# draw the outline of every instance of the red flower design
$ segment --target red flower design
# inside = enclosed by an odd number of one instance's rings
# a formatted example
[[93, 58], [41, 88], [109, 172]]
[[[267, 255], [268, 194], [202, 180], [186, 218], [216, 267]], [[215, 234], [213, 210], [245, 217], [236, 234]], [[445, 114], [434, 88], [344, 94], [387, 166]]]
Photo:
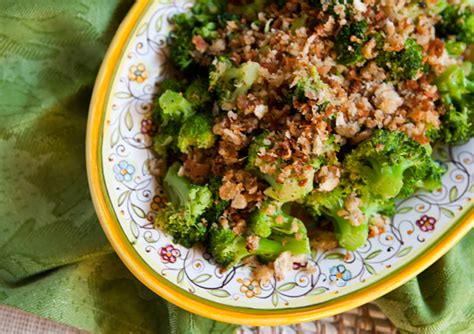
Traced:
[[293, 270], [298, 270], [302, 268], [306, 268], [308, 264], [307, 262], [305, 263], [294, 262], [292, 268], [293, 266]]
[[143, 119], [141, 122], [141, 132], [142, 134], [152, 136], [156, 131], [156, 127], [152, 120], [150, 119]]
[[421, 231], [426, 232], [433, 231], [435, 228], [435, 224], [437, 223], [436, 218], [425, 215], [424, 214], [421, 218], [416, 221], [416, 225], [420, 228]]
[[164, 263], [175, 263], [177, 259], [181, 254], [179, 250], [173, 247], [174, 246], [170, 244], [166, 246], [161, 248], [159, 253]]

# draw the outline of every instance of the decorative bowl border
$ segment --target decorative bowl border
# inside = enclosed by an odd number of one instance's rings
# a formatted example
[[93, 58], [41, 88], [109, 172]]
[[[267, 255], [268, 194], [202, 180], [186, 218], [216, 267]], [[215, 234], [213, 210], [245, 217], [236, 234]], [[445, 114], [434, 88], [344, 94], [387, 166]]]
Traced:
[[[149, 101], [152, 97], [154, 86], [147, 84], [164, 75], [170, 69], [158, 66], [158, 73], [151, 73], [153, 65], [138, 60], [149, 52], [153, 52], [157, 60], [167, 56], [163, 47], [168, 23], [163, 18], [190, 6], [187, 0], [141, 0], [136, 3], [119, 29], [109, 49], [99, 74], [91, 103], [87, 135], [87, 164], [90, 187], [95, 207], [104, 231], [121, 259], [138, 279], [158, 294], [180, 307], [203, 316], [226, 322], [256, 325], [275, 325], [313, 320], [345, 311], [372, 300], [398, 287], [430, 265], [446, 252], [472, 228], [474, 221], [473, 199], [468, 197], [468, 192], [472, 192], [473, 168], [467, 169], [460, 157], [467, 152], [454, 148], [440, 149], [441, 158], [451, 161], [450, 181], [455, 182], [460, 169], [465, 178], [463, 188], [451, 187], [437, 195], [417, 194], [415, 205], [408, 200], [400, 204], [398, 214], [399, 222], [393, 221], [388, 232], [380, 242], [397, 241], [392, 248], [387, 244], [384, 250], [372, 248], [372, 242], [344, 259], [340, 250], [314, 254], [312, 260], [318, 270], [313, 275], [305, 274], [304, 268], [297, 268], [293, 279], [264, 286], [247, 278], [248, 274], [243, 268], [235, 268], [225, 274], [202, 272], [205, 265], [212, 266], [212, 261], [194, 250], [190, 251], [173, 245], [164, 234], [149, 228], [147, 218], [152, 219], [154, 211], [147, 211], [153, 196], [152, 178], [148, 175], [147, 164], [142, 161], [140, 172], [135, 161], [130, 162], [123, 158], [127, 149], [123, 143], [135, 149], [147, 149], [147, 123], [142, 120], [149, 112]], [[382, 266], [392, 266], [387, 259], [379, 261], [390, 248], [389, 259], [406, 257], [407, 260], [397, 261], [390, 270]], [[404, 238], [414, 235], [421, 246], [413, 248]], [[225, 290], [231, 283], [240, 286], [240, 295]], [[419, 218], [415, 223], [402, 217], [417, 211]], [[463, 158], [472, 164], [473, 139], [467, 146], [469, 158]], [[118, 67], [128, 68], [128, 75], [115, 76]], [[216, 282], [216, 277], [220, 284], [209, 287], [202, 284]], [[111, 96], [114, 85], [122, 86]], [[330, 264], [321, 269], [320, 265], [324, 260]], [[135, 38], [136, 45], [131, 46], [130, 38]], [[137, 94], [135, 90], [138, 86], [143, 90]], [[146, 258], [150, 253], [154, 254], [154, 259]], [[128, 61], [128, 67], [118, 66]], [[424, 207], [418, 206], [420, 201], [426, 203]], [[157, 258], [161, 261], [157, 271]], [[124, 104], [114, 103], [124, 99]], [[142, 123], [137, 130], [137, 121]]]

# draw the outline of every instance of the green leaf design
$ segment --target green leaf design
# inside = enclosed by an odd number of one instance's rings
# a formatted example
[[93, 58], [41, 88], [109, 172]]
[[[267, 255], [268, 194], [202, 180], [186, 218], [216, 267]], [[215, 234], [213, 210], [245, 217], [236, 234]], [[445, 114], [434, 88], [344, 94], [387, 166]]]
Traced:
[[155, 24], [155, 28], [156, 32], [160, 32], [162, 30], [163, 22], [163, 17], [162, 15], [158, 17]]
[[137, 30], [136, 36], [140, 36], [144, 33], [145, 33], [148, 27], [148, 22], [146, 22], [142, 24]]
[[178, 284], [182, 282], [184, 278], [184, 269], [181, 269], [178, 273], [177, 278], [177, 282]]
[[319, 288], [317, 288], [311, 291], [308, 295], [318, 295], [322, 294], [328, 290], [327, 288], [321, 287]]
[[413, 210], [413, 207], [403, 207], [396, 211], [396, 214], [404, 214], [409, 212]]
[[365, 260], [369, 260], [374, 258], [378, 256], [381, 252], [382, 254], [382, 250], [378, 250], [376, 251], [375, 251], [369, 254], [365, 259]]
[[454, 202], [458, 197], [458, 190], [456, 186], [454, 186], [450, 189], [449, 194], [449, 198], [451, 202]]
[[291, 290], [297, 286], [297, 284], [293, 282], [289, 282], [284, 284], [279, 287], [278, 288], [279, 291], [283, 291], [282, 292]]
[[133, 119], [130, 110], [127, 110], [125, 117], [125, 124], [128, 130], [130, 131], [133, 127]]
[[406, 247], [402, 249], [398, 252], [397, 257], [402, 257], [406, 255], [411, 252], [411, 251], [413, 247], [411, 246], [407, 246], [409, 247]]
[[375, 270], [370, 264], [364, 263], [365, 267], [369, 273], [373, 275], [374, 274], [377, 272]]
[[469, 192], [474, 193], [474, 184], [470, 186], [469, 191]]
[[272, 300], [271, 298], [273, 306], [275, 307], [277, 306], [279, 301], [279, 297], [277, 293], [274, 293], [272, 296]]
[[455, 214], [449, 209], [441, 207], [440, 209], [441, 213], [450, 218], [454, 218], [455, 216]]
[[135, 239], [138, 239], [139, 235], [139, 229], [137, 223], [132, 219], [130, 222], [130, 230], [132, 234]]
[[132, 208], [134, 212], [137, 216], [141, 218], [145, 218], [146, 214], [145, 214], [144, 210], [134, 204], [132, 204]]
[[209, 274], [202, 274], [198, 276], [194, 279], [193, 278], [193, 282], [197, 283], [201, 283], [205, 282], [211, 278], [212, 276]]
[[345, 255], [340, 253], [332, 253], [327, 255], [323, 258], [326, 259], [331, 260], [344, 259]]
[[209, 293], [217, 297], [221, 298], [225, 298], [230, 296], [230, 293], [227, 291], [223, 289], [218, 289], [214, 290], [207, 290]]
[[130, 191], [127, 190], [120, 194], [120, 196], [118, 198], [118, 206], [120, 206], [124, 203], [128, 196], [130, 192]]
[[117, 127], [116, 129], [113, 130], [111, 134], [110, 141], [111, 148], [113, 148], [118, 142], [120, 138], [119, 132]]

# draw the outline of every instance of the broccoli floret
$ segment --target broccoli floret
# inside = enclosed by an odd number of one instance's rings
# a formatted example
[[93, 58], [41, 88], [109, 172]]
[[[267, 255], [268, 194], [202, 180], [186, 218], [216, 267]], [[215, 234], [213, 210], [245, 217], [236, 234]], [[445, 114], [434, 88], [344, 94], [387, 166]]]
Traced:
[[159, 97], [158, 101], [161, 112], [161, 118], [164, 123], [171, 121], [182, 122], [189, 118], [194, 112], [191, 103], [184, 98], [181, 94], [171, 90], [167, 90]]
[[179, 92], [183, 91], [187, 83], [183, 80], [171, 79], [164, 79], [159, 83], [158, 88], [158, 93], [157, 91], [158, 96], [161, 96], [166, 90], [170, 90], [175, 92]]
[[401, 132], [393, 132], [386, 130], [376, 130], [373, 135], [361, 143], [345, 156], [343, 166], [350, 174], [352, 179], [366, 185], [375, 194], [385, 199], [399, 197], [405, 197], [412, 193], [415, 189], [415, 185], [424, 180], [429, 176], [428, 174], [435, 163], [430, 155], [431, 150], [409, 138], [407, 135]]
[[468, 140], [473, 135], [473, 131], [472, 116], [474, 113], [473, 111], [466, 108], [458, 109], [452, 105], [449, 105], [447, 111], [440, 117], [441, 123], [440, 138], [442, 142], [449, 144], [454, 144]]
[[268, 172], [267, 162], [260, 157], [260, 152], [271, 148], [274, 143], [279, 141], [272, 137], [268, 132], [265, 132], [254, 139], [253, 143], [249, 147], [247, 162], [247, 168], [255, 172], [261, 178], [268, 182], [271, 186], [264, 191], [265, 195], [282, 203], [299, 200], [307, 195], [313, 188], [313, 183], [315, 170], [311, 162], [304, 166], [299, 171], [286, 176], [283, 181], [278, 180], [278, 174], [285, 165], [291, 164], [291, 161], [285, 161], [281, 159], [271, 162], [273, 173]]
[[164, 209], [159, 211], [155, 220], [155, 224], [161, 229], [172, 236], [174, 241], [186, 247], [190, 247], [196, 243], [204, 240], [207, 229], [207, 222], [202, 217], [203, 213], [212, 205], [212, 194], [207, 186], [200, 186], [191, 184], [186, 178], [178, 175], [178, 172], [181, 166], [176, 162], [168, 170], [163, 182], [163, 186], [167, 196], [170, 201]]
[[206, 111], [210, 106], [212, 102], [212, 98], [209, 92], [208, 87], [208, 82], [202, 79], [196, 79], [187, 87], [184, 93], [184, 97], [192, 104], [193, 110], [200, 111]]
[[466, 43], [462, 42], [454, 41], [449, 41], [445, 43], [445, 47], [447, 51], [450, 56], [459, 56], [463, 54], [467, 46]]
[[369, 189], [365, 187], [360, 188], [359, 185], [350, 183], [344, 178], [335, 189], [328, 193], [324, 192], [313, 191], [305, 200], [305, 205], [314, 216], [318, 217], [322, 215], [330, 220], [333, 224], [336, 236], [340, 245], [346, 249], [352, 251], [362, 246], [366, 242], [368, 235], [368, 222], [377, 213], [388, 215], [392, 214], [395, 206], [393, 199], [382, 199], [381, 197], [371, 194]]
[[249, 250], [247, 246], [246, 237], [235, 234], [231, 229], [225, 228], [218, 224], [213, 224], [209, 231], [208, 250], [219, 264], [226, 268], [236, 264], [248, 256], [258, 256], [263, 258], [268, 261], [276, 259], [281, 253], [289, 251], [292, 255], [308, 254], [310, 250], [307, 240], [299, 240], [292, 236], [278, 235], [273, 235], [267, 238], [260, 238], [258, 244], [257, 248], [253, 250]]
[[363, 65], [366, 60], [362, 54], [362, 49], [368, 38], [367, 34], [368, 26], [367, 21], [363, 20], [361, 21], [356, 21], [343, 26], [336, 36], [335, 39], [335, 48], [337, 55], [337, 61], [342, 64], [347, 66], [358, 65]]
[[282, 208], [283, 204], [275, 201], [265, 201], [259, 209], [254, 210], [250, 219], [250, 231], [260, 237], [268, 237], [272, 234], [277, 233], [289, 235], [294, 235], [299, 234], [300, 238], [307, 238], [307, 231], [304, 223], [300, 220], [286, 213]]
[[449, 66], [436, 80], [436, 84], [441, 94], [450, 102], [461, 102], [464, 98], [464, 94], [474, 93], [474, 81], [470, 80], [466, 75], [464, 68], [460, 66], [455, 64]]
[[441, 17], [441, 20], [435, 27], [437, 35], [444, 38], [451, 36], [455, 37], [457, 41], [463, 42], [469, 44], [474, 43], [474, 15], [469, 5], [465, 7], [461, 6], [449, 5], [440, 13]]
[[467, 140], [474, 135], [474, 82], [467, 77], [462, 66], [456, 65], [450, 65], [436, 80], [437, 88], [441, 94], [443, 103], [446, 107], [446, 111], [441, 117], [440, 140], [449, 144], [453, 144]]
[[222, 200], [219, 196], [219, 189], [222, 184], [222, 179], [219, 177], [214, 177], [209, 181], [207, 185], [213, 195], [212, 199], [213, 203], [204, 213], [203, 218], [205, 218], [209, 225], [214, 223], [218, 223], [224, 212], [229, 206], [230, 202], [226, 200]]
[[212, 147], [215, 142], [215, 136], [212, 130], [212, 120], [207, 116], [200, 114], [195, 114], [186, 120], [179, 131], [177, 145], [181, 152], [186, 153], [190, 146], [198, 148], [206, 149]]
[[176, 134], [179, 132], [180, 126], [177, 122], [169, 122], [165, 125], [160, 126], [159, 130], [153, 138], [153, 148], [155, 152], [162, 157], [166, 158], [168, 150], [175, 150], [177, 145]]
[[293, 94], [293, 99], [302, 102], [307, 102], [308, 97], [312, 97], [316, 96], [316, 93], [327, 86], [321, 79], [317, 70], [315, 66], [311, 66], [309, 71], [309, 75], [303, 77], [298, 81], [294, 87]]
[[380, 52], [376, 59], [377, 65], [385, 69], [390, 79], [394, 81], [414, 79], [418, 72], [423, 69], [423, 53], [422, 55], [423, 50], [421, 46], [411, 39], [407, 39], [405, 43], [405, 48], [400, 51], [384, 51]]
[[220, 107], [225, 110], [230, 110], [234, 108], [237, 97], [243, 95], [247, 94], [251, 87], [258, 77], [259, 64], [251, 61], [241, 64], [237, 69], [227, 57], [220, 57], [215, 59], [212, 64], [209, 79], [210, 91], [216, 90]]
[[191, 10], [191, 13], [185, 13], [177, 15], [172, 18], [172, 22], [175, 24], [175, 28], [171, 35], [170, 55], [171, 60], [182, 70], [188, 69], [193, 63], [192, 53], [196, 50], [192, 42], [193, 36], [199, 35], [208, 42], [217, 37], [218, 19], [219, 14], [225, 10], [227, 1], [223, 0], [197, 0]]

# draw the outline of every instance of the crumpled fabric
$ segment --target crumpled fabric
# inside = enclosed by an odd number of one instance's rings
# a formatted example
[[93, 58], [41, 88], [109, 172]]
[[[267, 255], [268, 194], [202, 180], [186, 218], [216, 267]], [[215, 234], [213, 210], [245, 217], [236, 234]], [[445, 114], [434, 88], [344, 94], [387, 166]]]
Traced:
[[99, 224], [92, 204], [87, 181], [85, 159], [85, 140], [88, 109], [95, 78], [106, 50], [119, 24], [134, 2], [129, 0], [2, 0], [0, 4], [0, 246], [0, 302], [95, 333], [163, 333], [184, 334], [232, 333], [237, 326], [215, 322], [184, 311], [166, 302], [147, 289], [131, 275], [113, 252]]

